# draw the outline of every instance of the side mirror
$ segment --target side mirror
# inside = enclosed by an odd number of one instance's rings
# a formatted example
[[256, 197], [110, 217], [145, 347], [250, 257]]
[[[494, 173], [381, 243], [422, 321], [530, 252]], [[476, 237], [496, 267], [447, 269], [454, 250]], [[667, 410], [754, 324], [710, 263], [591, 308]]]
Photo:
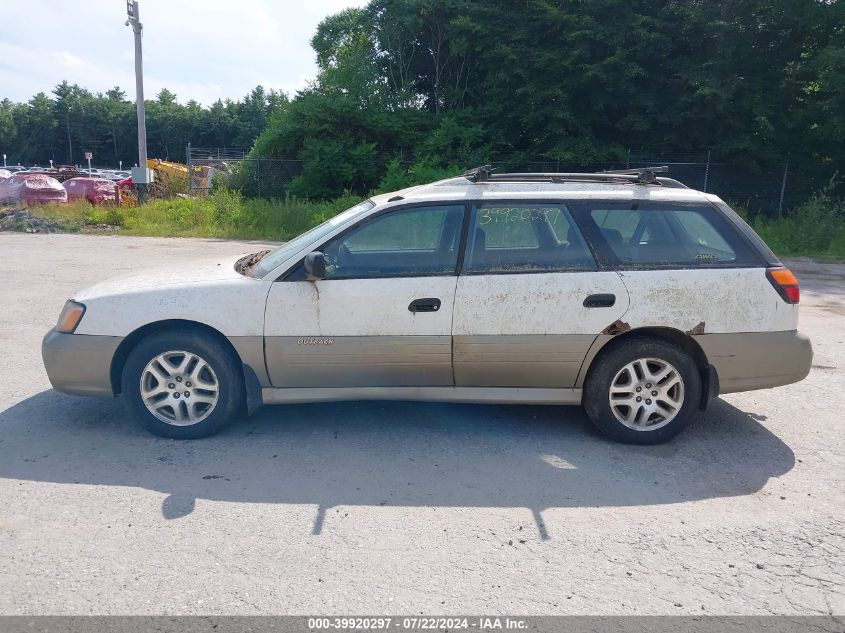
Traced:
[[325, 255], [321, 252], [315, 251], [308, 254], [303, 261], [303, 265], [305, 276], [308, 281], [315, 281], [325, 278], [326, 272]]

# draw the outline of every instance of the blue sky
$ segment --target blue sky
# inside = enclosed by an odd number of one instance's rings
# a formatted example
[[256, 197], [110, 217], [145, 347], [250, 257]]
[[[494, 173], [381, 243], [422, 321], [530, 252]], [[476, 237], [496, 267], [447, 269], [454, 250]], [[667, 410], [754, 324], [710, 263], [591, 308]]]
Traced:
[[[316, 73], [314, 55], [309, 43], [321, 18], [350, 6], [364, 6], [366, 0], [140, 0], [141, 20], [144, 26], [145, 97], [152, 98], [163, 86], [175, 92], [180, 103], [192, 98], [207, 106], [218, 98], [240, 98], [258, 84], [290, 93], [305, 86]], [[99, 93], [119, 84], [132, 99], [135, 96], [132, 28], [125, 26], [126, 0], [0, 0], [0, 97], [23, 102], [39, 91], [49, 92], [63, 78]]]

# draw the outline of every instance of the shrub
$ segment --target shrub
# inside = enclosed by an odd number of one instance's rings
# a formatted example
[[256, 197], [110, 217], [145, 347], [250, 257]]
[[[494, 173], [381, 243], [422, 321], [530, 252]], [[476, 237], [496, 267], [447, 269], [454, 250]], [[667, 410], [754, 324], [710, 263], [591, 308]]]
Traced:
[[43, 217], [64, 223], [70, 230], [79, 230], [83, 225], [91, 223], [88, 220], [93, 209], [92, 205], [85, 200], [77, 200], [75, 201], [62, 204], [56, 203], [51, 203], [43, 205], [38, 209], [37, 214]]
[[390, 192], [451, 177], [461, 173], [460, 169], [452, 167], [443, 167], [429, 159], [418, 162], [406, 169], [397, 157], [388, 163], [386, 172], [375, 191], [379, 193]]
[[810, 197], [807, 201], [792, 210], [786, 217], [778, 219], [769, 218], [761, 214], [753, 215], [740, 205], [731, 205], [742, 217], [748, 221], [774, 252], [783, 256], [818, 256], [845, 257], [845, 202], [833, 198], [830, 193], [832, 189], [828, 187]]
[[376, 189], [379, 192], [389, 192], [403, 189], [409, 186], [409, 175], [407, 170], [404, 166], [399, 158], [395, 158], [387, 164], [386, 172]]
[[[137, 235], [215, 237], [267, 240], [288, 240], [359, 202], [361, 198], [348, 191], [332, 201], [314, 202], [289, 195], [283, 199], [247, 198], [239, 192], [218, 187], [206, 198], [153, 200], [139, 207], [125, 206], [116, 207], [104, 206], [94, 207], [84, 201], [62, 204], [48, 204], [39, 208], [38, 215], [61, 222], [68, 231], [78, 231], [86, 225], [106, 223], [123, 227], [125, 232]], [[781, 219], [770, 219], [761, 214], [753, 214], [741, 205], [731, 205], [761, 236], [776, 254], [783, 256], [820, 256], [845, 258], [845, 203], [832, 197], [830, 188], [816, 194]], [[382, 183], [390, 190], [449, 176], [451, 171], [423, 164], [416, 165], [406, 171], [398, 160], [392, 162]]]
[[105, 224], [117, 226], [123, 226], [125, 219], [124, 215], [119, 207], [111, 206], [104, 206], [100, 207], [92, 207], [90, 212], [85, 221], [86, 224]]
[[815, 194], [808, 200], [794, 210], [788, 217], [788, 223], [791, 229], [790, 246], [793, 251], [823, 252], [828, 250], [834, 237], [845, 218], [842, 202], [832, 200], [827, 189]]
[[213, 208], [215, 224], [222, 226], [231, 225], [238, 222], [243, 209], [244, 202], [240, 192], [231, 190], [224, 188], [218, 188], [206, 198]]

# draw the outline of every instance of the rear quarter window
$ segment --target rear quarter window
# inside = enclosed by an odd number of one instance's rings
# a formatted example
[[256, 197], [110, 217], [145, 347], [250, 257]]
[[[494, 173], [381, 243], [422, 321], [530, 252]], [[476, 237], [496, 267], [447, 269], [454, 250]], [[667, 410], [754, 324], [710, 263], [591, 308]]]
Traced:
[[609, 203], [591, 203], [585, 211], [593, 235], [601, 245], [607, 260], [623, 266], [669, 268], [762, 266], [762, 259], [732, 225], [714, 207], [707, 205], [684, 205], [669, 203]]
[[714, 204], [724, 215], [743, 235], [754, 247], [764, 260], [771, 266], [777, 266], [781, 265], [781, 261], [757, 233], [735, 211], [722, 201], [717, 201]]

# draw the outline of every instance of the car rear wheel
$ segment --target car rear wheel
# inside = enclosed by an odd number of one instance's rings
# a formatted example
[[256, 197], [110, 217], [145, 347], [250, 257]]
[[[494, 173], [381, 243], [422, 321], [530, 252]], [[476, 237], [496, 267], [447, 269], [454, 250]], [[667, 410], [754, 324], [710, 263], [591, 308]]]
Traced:
[[656, 444], [674, 437], [689, 424], [700, 400], [701, 390], [700, 375], [692, 358], [681, 348], [660, 339], [632, 338], [613, 347], [598, 357], [588, 376], [584, 393], [584, 406], [589, 417], [606, 436], [618, 441], [636, 444]]
[[243, 408], [244, 390], [238, 359], [230, 349], [213, 338], [191, 330], [156, 333], [142, 340], [128, 356], [122, 376], [122, 393], [131, 414], [144, 428], [159, 436], [177, 439], [197, 439], [214, 434], [237, 418]]

